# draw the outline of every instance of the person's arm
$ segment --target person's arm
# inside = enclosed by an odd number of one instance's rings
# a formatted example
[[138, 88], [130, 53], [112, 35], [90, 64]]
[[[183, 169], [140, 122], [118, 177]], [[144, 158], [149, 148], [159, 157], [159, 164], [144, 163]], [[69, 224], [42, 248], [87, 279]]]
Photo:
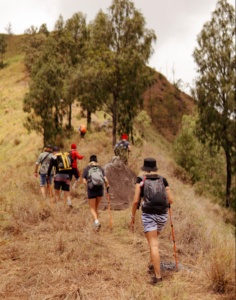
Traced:
[[131, 219], [130, 223], [132, 227], [133, 226], [135, 221], [135, 216], [137, 209], [140, 198], [141, 192], [141, 188], [139, 183], [136, 183], [135, 188], [135, 193], [133, 201], [132, 211], [131, 215]]
[[168, 198], [169, 204], [172, 204], [174, 202], [173, 199], [173, 198], [171, 194], [169, 186], [166, 186], [166, 190]]
[[132, 150], [130, 145], [128, 145], [128, 151], [131, 152]]
[[83, 179], [83, 183], [86, 188], [87, 188], [87, 181], [84, 177]]
[[42, 158], [42, 154], [40, 154], [36, 162], [35, 169], [35, 175], [36, 179], [38, 176], [38, 169], [40, 162], [41, 164]]
[[83, 160], [83, 155], [79, 155], [79, 154], [76, 150], [75, 153], [74, 151], [75, 155], [76, 158], [81, 160], [82, 158]]
[[40, 165], [36, 164], [35, 167], [35, 176], [37, 179], [38, 175], [38, 166]]
[[110, 187], [109, 186], [108, 181], [106, 177], [107, 176], [104, 176], [106, 188]]
[[54, 160], [53, 156], [50, 160], [50, 162], [47, 173], [47, 177], [50, 177], [51, 172], [52, 168], [54, 165], [55, 158]]

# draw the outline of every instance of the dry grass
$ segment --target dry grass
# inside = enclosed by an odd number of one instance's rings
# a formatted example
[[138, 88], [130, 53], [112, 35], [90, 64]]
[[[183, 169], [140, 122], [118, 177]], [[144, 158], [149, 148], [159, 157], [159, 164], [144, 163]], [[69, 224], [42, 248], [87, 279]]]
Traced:
[[[109, 228], [109, 216], [107, 211], [102, 211], [99, 218], [102, 224], [101, 232], [96, 234], [92, 229], [92, 221], [87, 204], [82, 204], [87, 193], [81, 185], [72, 194], [74, 210], [68, 210], [62, 201], [52, 210], [49, 197], [45, 200], [40, 197], [39, 181], [34, 178], [34, 165], [42, 147], [42, 138], [33, 133], [28, 134], [23, 127], [22, 98], [27, 89], [23, 64], [21, 59], [13, 59], [9, 67], [0, 72], [0, 169], [1, 175], [0, 196], [0, 299], [20, 299], [144, 299], [235, 299], [235, 262], [234, 227], [223, 221], [232, 219], [232, 215], [203, 197], [196, 196], [192, 187], [182, 182], [175, 176], [176, 166], [170, 156], [171, 144], [149, 127], [146, 131], [143, 146], [134, 147], [129, 160], [130, 166], [134, 172], [138, 174], [144, 158], [150, 156], [156, 158], [160, 174], [168, 179], [175, 201], [172, 207], [172, 211], [178, 257], [178, 262], [186, 268], [178, 272], [163, 272], [163, 283], [155, 287], [150, 286], [145, 282], [149, 276], [147, 272], [147, 264], [149, 260], [149, 249], [143, 233], [139, 210], [136, 217], [136, 225], [133, 233], [129, 228], [130, 210], [122, 211], [112, 211], [113, 232]], [[69, 149], [72, 142], [77, 144], [79, 153], [84, 155], [83, 168], [88, 164], [90, 155], [97, 154], [99, 162], [102, 166], [108, 162], [113, 155], [111, 133], [97, 132], [96, 128], [85, 135], [85, 141], [79, 140], [79, 135], [75, 132], [70, 139], [63, 140], [64, 149]], [[169, 220], [159, 240], [161, 261], [174, 262], [174, 255], [171, 229]], [[77, 120], [75, 116], [80, 112], [80, 106], [73, 105], [73, 125], [76, 130], [85, 119]], [[104, 115], [99, 113], [92, 117], [100, 123]], [[17, 138], [21, 141], [18, 145], [13, 144]], [[10, 110], [5, 115], [4, 110]]]

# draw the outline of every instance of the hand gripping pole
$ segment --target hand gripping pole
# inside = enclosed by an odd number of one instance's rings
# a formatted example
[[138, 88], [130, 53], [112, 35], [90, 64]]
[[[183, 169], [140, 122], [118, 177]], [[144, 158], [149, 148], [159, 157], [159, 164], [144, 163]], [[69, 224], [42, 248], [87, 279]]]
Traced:
[[80, 184], [82, 184], [82, 158], [81, 160], [81, 165], [80, 178]]
[[171, 211], [171, 207], [169, 203], [169, 209], [170, 217], [172, 232], [174, 247], [175, 255], [176, 269], [177, 270], [178, 270], [177, 257], [176, 251], [176, 247], [174, 233], [173, 225], [172, 220]]

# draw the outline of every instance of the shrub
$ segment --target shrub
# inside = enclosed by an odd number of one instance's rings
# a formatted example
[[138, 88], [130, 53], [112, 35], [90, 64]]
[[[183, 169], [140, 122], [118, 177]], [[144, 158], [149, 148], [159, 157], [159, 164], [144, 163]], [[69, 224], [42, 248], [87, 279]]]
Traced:
[[21, 143], [21, 142], [17, 137], [14, 141], [14, 144], [17, 145]]
[[219, 242], [219, 237], [212, 242], [212, 249], [209, 254], [206, 261], [204, 261], [203, 266], [206, 276], [210, 283], [210, 287], [216, 292], [220, 293], [224, 293], [227, 295], [227, 299], [235, 299], [235, 259], [234, 255], [235, 251], [234, 246], [232, 242], [226, 239], [222, 242], [222, 238]]

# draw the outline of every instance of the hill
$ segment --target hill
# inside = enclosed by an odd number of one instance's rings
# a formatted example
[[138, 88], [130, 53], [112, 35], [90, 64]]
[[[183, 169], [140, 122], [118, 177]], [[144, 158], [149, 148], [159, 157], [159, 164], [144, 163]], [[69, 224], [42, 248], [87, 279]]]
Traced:
[[[113, 232], [109, 227], [109, 216], [107, 211], [101, 211], [99, 219], [102, 224], [101, 233], [93, 233], [88, 204], [83, 204], [86, 191], [82, 185], [72, 192], [73, 210], [68, 210], [62, 201], [52, 210], [50, 203], [50, 198], [42, 199], [39, 188], [39, 181], [34, 176], [34, 168], [35, 162], [42, 148], [42, 138], [33, 132], [28, 134], [22, 125], [25, 117], [22, 111], [22, 99], [28, 88], [28, 79], [23, 62], [24, 53], [18, 49], [12, 50], [13, 56], [7, 56], [8, 65], [0, 73], [0, 172], [1, 176], [0, 195], [0, 267], [1, 273], [0, 298], [7, 299], [155, 299], [235, 299], [235, 252], [234, 227], [224, 222], [226, 211], [206, 198], [195, 195], [193, 188], [177, 179], [174, 174], [176, 166], [172, 158], [171, 145], [152, 127], [144, 128], [143, 145], [134, 146], [130, 160], [130, 168], [138, 174], [144, 158], [150, 156], [156, 157], [160, 174], [168, 179], [175, 202], [172, 207], [172, 211], [178, 259], [179, 264], [183, 266], [179, 272], [167, 271], [163, 272], [163, 283], [155, 288], [145, 283], [149, 276], [147, 270], [149, 251], [143, 231], [139, 212], [137, 213], [135, 231], [131, 231], [129, 226], [130, 216], [130, 208], [123, 211], [112, 211]], [[95, 127], [87, 135], [82, 143], [75, 131], [70, 138], [59, 141], [67, 150], [72, 142], [77, 144], [79, 153], [84, 155], [83, 166], [88, 165], [90, 154], [96, 154], [101, 165], [108, 163], [113, 154], [111, 143], [111, 133], [97, 132]], [[169, 222], [160, 237], [159, 242], [161, 261], [167, 263], [175, 261], [170, 223]], [[77, 127], [81, 121], [76, 118], [80, 106], [73, 105], [73, 127]], [[92, 116], [100, 122], [103, 120], [100, 111]], [[14, 40], [21, 37], [9, 37], [9, 46]]]
[[196, 108], [196, 104], [194, 103], [194, 99], [180, 90], [177, 85], [173, 85], [167, 80], [165, 76], [160, 73], [156, 72], [155, 77], [155, 82], [144, 94], [144, 108], [148, 113], [152, 120], [152, 122], [155, 127], [168, 141], [173, 142], [176, 136], [181, 128], [182, 117], [184, 114], [188, 115], [193, 113], [194, 108]]

